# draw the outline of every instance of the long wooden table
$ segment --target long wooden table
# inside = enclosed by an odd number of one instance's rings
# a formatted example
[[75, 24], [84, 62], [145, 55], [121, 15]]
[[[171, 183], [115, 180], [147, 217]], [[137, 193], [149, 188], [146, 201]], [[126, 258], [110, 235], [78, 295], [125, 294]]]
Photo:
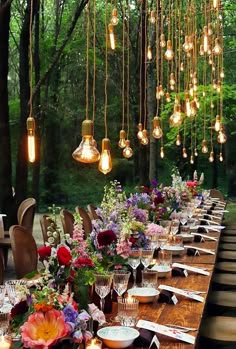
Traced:
[[[205, 242], [200, 242], [186, 243], [186, 245], [192, 245], [213, 250], [215, 251], [215, 255], [206, 254], [201, 252], [200, 256], [188, 256], [185, 254], [181, 256], [173, 256], [173, 262], [176, 262], [206, 269], [210, 272], [209, 276], [188, 272], [188, 277], [179, 276], [171, 277], [171, 273], [167, 278], [158, 279], [158, 285], [162, 284], [182, 289], [188, 289], [206, 292], [200, 295], [205, 299], [204, 303], [196, 301], [177, 295], [178, 303], [175, 305], [163, 303], [158, 303], [158, 300], [152, 303], [146, 304], [140, 304], [139, 309], [139, 319], [150, 321], [163, 325], [170, 324], [179, 325], [189, 327], [196, 328], [196, 331], [187, 333], [196, 337], [195, 343], [197, 342], [197, 337], [201, 320], [204, 310], [206, 300], [210, 285], [211, 278], [215, 263], [219, 240], [213, 241], [205, 240]], [[183, 342], [161, 335], [157, 335], [162, 349], [191, 349], [195, 348], [195, 344], [194, 345]], [[114, 317], [117, 311], [117, 303], [113, 303], [113, 310], [111, 316]], [[220, 233], [212, 232], [207, 235], [220, 238]]]

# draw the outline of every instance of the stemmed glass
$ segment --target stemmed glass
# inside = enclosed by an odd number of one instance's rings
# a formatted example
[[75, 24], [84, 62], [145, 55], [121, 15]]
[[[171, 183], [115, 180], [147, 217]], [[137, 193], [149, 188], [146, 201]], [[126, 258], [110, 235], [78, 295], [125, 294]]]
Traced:
[[183, 211], [181, 214], [180, 219], [181, 224], [184, 225], [186, 224], [188, 220], [188, 216], [187, 212]]
[[113, 275], [113, 273], [109, 272], [105, 273], [95, 273], [95, 290], [98, 295], [100, 298], [100, 307], [103, 312], [104, 310], [105, 298], [109, 293], [110, 292]]
[[176, 235], [178, 233], [179, 229], [179, 221], [177, 220], [173, 220], [171, 225], [171, 229], [170, 230], [171, 234]]
[[134, 282], [133, 287], [137, 287], [136, 281], [136, 277], [137, 267], [138, 267], [140, 263], [141, 253], [142, 253], [142, 249], [131, 249], [129, 253], [128, 263], [132, 269], [133, 271], [133, 276]]
[[131, 273], [129, 271], [119, 270], [115, 270], [113, 276], [113, 288], [117, 293], [120, 298], [126, 290], [127, 290], [129, 278]]
[[159, 234], [159, 239], [160, 249], [163, 249], [166, 244], [167, 243], [169, 234], [168, 233], [166, 229], [165, 228], [161, 234]]
[[141, 261], [144, 267], [144, 270], [146, 270], [148, 266], [152, 263], [154, 250], [151, 248], [146, 248], [148, 249], [143, 249], [142, 252], [141, 257]]

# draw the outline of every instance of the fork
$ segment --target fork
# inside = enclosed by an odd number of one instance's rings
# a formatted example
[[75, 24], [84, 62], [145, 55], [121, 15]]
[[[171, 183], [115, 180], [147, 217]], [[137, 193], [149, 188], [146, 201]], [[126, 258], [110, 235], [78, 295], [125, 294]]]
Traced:
[[174, 329], [179, 329], [180, 331], [185, 333], [191, 331], [197, 331], [197, 328], [194, 328], [182, 326], [173, 324], [165, 324], [165, 326], [170, 327]]
[[188, 289], [182, 289], [185, 291], [193, 293], [197, 295], [200, 294], [206, 294], [206, 291], [200, 291]]

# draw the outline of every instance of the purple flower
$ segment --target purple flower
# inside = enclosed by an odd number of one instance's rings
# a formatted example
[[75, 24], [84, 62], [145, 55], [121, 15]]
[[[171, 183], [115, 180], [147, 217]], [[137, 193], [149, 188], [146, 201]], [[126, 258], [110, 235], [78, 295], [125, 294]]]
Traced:
[[147, 221], [148, 217], [148, 215], [146, 211], [142, 209], [136, 208], [133, 211], [134, 217], [139, 221], [143, 223]]
[[156, 187], [158, 185], [158, 181], [155, 179], [154, 178], [151, 182], [151, 186], [154, 187]]
[[65, 318], [65, 322], [72, 324], [75, 324], [78, 316], [78, 313], [71, 304], [68, 304], [63, 310], [64, 316]]

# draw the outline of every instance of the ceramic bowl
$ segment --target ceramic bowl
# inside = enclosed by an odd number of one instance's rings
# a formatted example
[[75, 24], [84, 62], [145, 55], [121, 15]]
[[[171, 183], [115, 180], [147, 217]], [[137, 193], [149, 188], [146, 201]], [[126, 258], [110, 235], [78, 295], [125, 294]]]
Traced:
[[134, 297], [141, 303], [149, 303], [154, 301], [157, 295], [159, 295], [160, 292], [154, 288], [144, 287], [136, 287], [128, 290], [128, 294]]
[[133, 342], [139, 335], [139, 333], [136, 329], [128, 327], [120, 326], [108, 326], [110, 327], [105, 327], [99, 330], [98, 330], [97, 334], [102, 340], [104, 344], [110, 348], [118, 349], [119, 348], [126, 348], [130, 346]]
[[187, 233], [180, 233], [182, 234], [178, 234], [183, 238], [183, 242], [192, 242], [194, 239], [194, 235]]
[[172, 255], [181, 255], [183, 254], [185, 249], [184, 248], [184, 247], [176, 245], [177, 246], [173, 245], [166, 245], [165, 247], [164, 245], [164, 250], [171, 251], [172, 253]]
[[154, 270], [158, 271], [158, 278], [162, 278], [167, 277], [168, 273], [172, 270], [171, 267], [163, 265], [154, 265], [152, 268], [152, 270]]

